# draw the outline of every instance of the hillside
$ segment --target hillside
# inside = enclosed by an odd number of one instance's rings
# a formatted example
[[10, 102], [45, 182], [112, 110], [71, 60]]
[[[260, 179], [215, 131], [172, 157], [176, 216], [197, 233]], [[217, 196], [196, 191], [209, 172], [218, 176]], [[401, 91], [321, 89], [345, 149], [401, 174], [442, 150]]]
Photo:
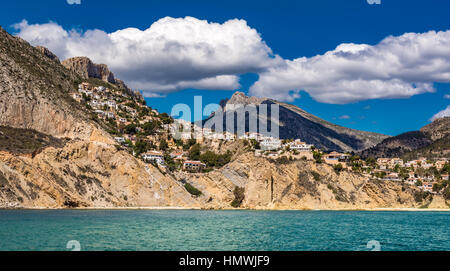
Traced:
[[434, 158], [443, 157], [447, 157], [450, 149], [449, 140], [450, 142], [450, 118], [441, 118], [424, 127], [419, 131], [408, 132], [397, 136], [385, 139], [380, 143], [373, 147], [365, 150], [360, 153], [362, 157], [386, 157], [390, 158], [395, 157], [402, 157], [406, 159], [416, 159], [420, 157]]
[[44, 54], [42, 50], [31, 46], [20, 38], [10, 36], [7, 32], [0, 28], [0, 110], [1, 114], [0, 125], [18, 128], [31, 129], [58, 137], [68, 137], [73, 138], [87, 136], [89, 132], [86, 112], [72, 100], [68, 93], [75, 86], [75, 82], [80, 79], [77, 75], [66, 69], [53, 59]]
[[361, 156], [365, 158], [370, 157], [399, 157], [411, 151], [429, 146], [433, 142], [427, 135], [422, 132], [418, 131], [414, 131], [412, 132], [408, 132], [394, 137], [388, 138], [384, 140], [380, 143], [373, 147], [368, 149], [361, 152]]
[[[19, 38], [10, 35], [0, 27], [0, 208], [12, 207], [21, 208], [104, 207], [149, 206], [199, 206], [196, 200], [174, 179], [163, 176], [161, 172], [151, 165], [147, 165], [120, 148], [99, 122], [92, 118], [92, 113], [71, 97], [69, 93], [77, 89], [82, 78], [74, 72], [65, 68], [51, 52], [42, 47], [35, 48]], [[87, 79], [98, 84], [109, 84], [94, 78]]]
[[421, 131], [426, 134], [434, 141], [441, 139], [449, 135], [450, 133], [450, 117], [444, 117], [446, 118], [441, 118], [437, 119], [428, 125], [423, 127], [420, 131]]
[[[306, 161], [300, 160], [283, 163], [262, 158], [255, 158], [251, 152], [239, 156], [236, 160], [221, 169], [205, 174], [179, 174], [179, 178], [184, 180], [200, 190], [202, 194], [199, 199], [205, 201], [204, 208], [229, 208], [231, 202], [239, 198], [241, 208], [258, 209], [353, 209], [388, 208], [409, 208], [427, 206], [431, 208], [448, 208], [441, 196], [426, 196], [419, 188], [399, 182], [386, 182], [375, 180], [357, 173], [347, 172], [336, 173], [331, 166], [324, 164], [317, 164], [312, 161]], [[237, 198], [235, 187], [242, 188]]]
[[[263, 98], [247, 97], [244, 93], [236, 92], [230, 99], [221, 102], [222, 107], [225, 108], [225, 112], [230, 112], [230, 110], [227, 111], [227, 105], [245, 105], [277, 104], [281, 107], [279, 112], [280, 120], [280, 139], [300, 139], [319, 148], [326, 150], [343, 151], [348, 152], [362, 150], [374, 146], [380, 142], [388, 136], [374, 133], [355, 130], [343, 127], [330, 123], [315, 116], [307, 112], [296, 106], [290, 104], [284, 103], [270, 99]], [[248, 116], [246, 122], [246, 131], [249, 131]], [[224, 130], [226, 123], [226, 119], [224, 116]], [[237, 122], [235, 118], [235, 127]]]

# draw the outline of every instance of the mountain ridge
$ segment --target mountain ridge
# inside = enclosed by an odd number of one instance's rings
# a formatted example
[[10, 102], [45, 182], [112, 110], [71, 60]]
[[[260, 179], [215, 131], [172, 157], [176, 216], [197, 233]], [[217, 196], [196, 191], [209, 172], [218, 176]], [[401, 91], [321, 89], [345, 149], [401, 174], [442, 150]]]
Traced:
[[[371, 132], [360, 131], [333, 124], [317, 117], [294, 105], [277, 101], [273, 99], [267, 98], [248, 97], [243, 92], [236, 92], [230, 99], [221, 101], [220, 104], [226, 113], [228, 110], [226, 105], [237, 104], [245, 105], [277, 104], [280, 106], [279, 117], [280, 115], [280, 139], [300, 139], [309, 144], [314, 144], [316, 147], [331, 151], [342, 151], [349, 152], [358, 151], [376, 145], [388, 136]], [[248, 117], [246, 120], [246, 131], [248, 131]], [[212, 116], [203, 122], [206, 122], [215, 116]], [[224, 117], [224, 129], [227, 121]]]
[[388, 138], [376, 145], [368, 149], [364, 150], [360, 153], [362, 157], [384, 157], [388, 158], [397, 157], [407, 157], [410, 159], [419, 158], [421, 152], [424, 156], [429, 156], [429, 153], [437, 152], [437, 149], [443, 156], [446, 148], [447, 148], [450, 135], [450, 117], [445, 117], [436, 120], [417, 131], [412, 131]]

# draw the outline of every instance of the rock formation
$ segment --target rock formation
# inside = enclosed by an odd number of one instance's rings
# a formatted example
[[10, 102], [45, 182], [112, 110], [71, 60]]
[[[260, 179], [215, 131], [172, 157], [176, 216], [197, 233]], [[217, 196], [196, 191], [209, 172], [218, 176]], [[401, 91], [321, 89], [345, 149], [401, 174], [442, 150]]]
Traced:
[[74, 57], [63, 61], [62, 63], [64, 67], [77, 73], [81, 78], [85, 79], [92, 78], [96, 78], [108, 83], [115, 84], [116, 82], [114, 75], [108, 68], [105, 64], [94, 64], [89, 58], [85, 57]]

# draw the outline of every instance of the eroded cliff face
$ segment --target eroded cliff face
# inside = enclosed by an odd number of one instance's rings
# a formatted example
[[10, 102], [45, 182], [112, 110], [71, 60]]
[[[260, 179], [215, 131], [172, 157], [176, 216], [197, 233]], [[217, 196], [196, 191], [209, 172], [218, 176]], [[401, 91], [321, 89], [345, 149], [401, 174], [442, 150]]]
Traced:
[[[81, 78], [77, 73], [63, 67], [50, 51], [42, 47], [34, 48], [21, 39], [10, 35], [0, 27], [0, 141], [0, 208], [49, 208], [94, 207], [181, 206], [200, 207], [198, 201], [189, 194], [180, 183], [168, 176], [164, 176], [158, 169], [139, 160], [120, 148], [110, 135], [91, 119], [89, 113], [70, 97], [69, 93], [75, 90]], [[96, 71], [87, 70], [88, 76], [91, 71], [106, 81], [114, 80], [113, 76], [106, 66], [95, 65]]]
[[84, 79], [92, 78], [96, 78], [109, 83], [116, 84], [115, 79], [113, 73], [109, 70], [107, 66], [103, 64], [94, 64], [89, 58], [85, 57], [76, 57], [63, 60], [62, 65], [68, 69], [73, 71], [77, 74]]
[[5, 152], [0, 152], [0, 207], [31, 208], [56, 208], [89, 207], [105, 208], [120, 207], [147, 207], [178, 206], [201, 207], [200, 203], [187, 192], [181, 184], [169, 176], [165, 176], [157, 169], [150, 165], [145, 164], [119, 148], [113, 141], [100, 130], [94, 128], [89, 140], [76, 140], [68, 142], [63, 148], [56, 148], [50, 147], [33, 157], [29, 155], [15, 155]]
[[47, 56], [51, 54], [40, 48], [34, 48], [20, 38], [12, 37], [0, 28], [0, 125], [18, 128], [33, 129], [37, 131], [59, 137], [81, 138], [87, 136], [90, 132], [86, 115], [82, 108], [70, 97], [69, 92], [74, 89], [74, 82], [79, 79], [76, 74], [66, 69], [58, 62]]
[[203, 192], [202, 199], [205, 203], [205, 208], [230, 208], [230, 204], [234, 198], [233, 190], [236, 186], [245, 188], [245, 198], [242, 204], [242, 208], [259, 209], [362, 209], [385, 208], [418, 208], [422, 207], [449, 208], [441, 196], [423, 199], [421, 191], [416, 187], [396, 182], [382, 182], [365, 177], [360, 174], [345, 171], [337, 174], [330, 165], [318, 164], [312, 161], [293, 161], [288, 164], [279, 165], [264, 158], [255, 157], [250, 152], [239, 157], [233, 162], [221, 169], [207, 174], [185, 174], [179, 177], [184, 179]]

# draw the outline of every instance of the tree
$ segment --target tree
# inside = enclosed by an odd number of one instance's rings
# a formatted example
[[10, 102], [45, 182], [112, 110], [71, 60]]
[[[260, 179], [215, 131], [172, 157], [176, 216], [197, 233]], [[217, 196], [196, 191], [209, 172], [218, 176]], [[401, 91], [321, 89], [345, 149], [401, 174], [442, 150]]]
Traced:
[[167, 141], [164, 139], [163, 138], [160, 142], [159, 147], [160, 150], [165, 151], [169, 148]]
[[442, 190], [443, 186], [442, 184], [436, 183], [434, 184], [433, 185], [432, 189], [434, 192], [438, 192]]
[[145, 135], [151, 135], [155, 134], [160, 127], [160, 123], [156, 121], [149, 121], [145, 123], [142, 128], [143, 128]]
[[443, 195], [446, 200], [450, 200], [450, 186], [448, 186], [448, 187], [444, 189], [443, 194]]
[[167, 167], [169, 171], [173, 171], [176, 170], [177, 166], [176, 162], [174, 160], [169, 154], [165, 154], [164, 156], [164, 160]]
[[199, 144], [195, 144], [190, 148], [188, 156], [190, 160], [192, 160], [196, 161], [200, 160], [201, 150], [201, 148]]
[[322, 163], [322, 153], [318, 152], [319, 151], [314, 151], [313, 153], [313, 157], [317, 163]]
[[170, 124], [174, 123], [174, 119], [166, 113], [161, 113], [159, 117], [163, 123], [164, 124]]
[[138, 156], [143, 153], [144, 153], [150, 149], [150, 146], [148, 142], [140, 139], [135, 143], [135, 146], [133, 148], [134, 151], [136, 156]]
[[124, 131], [125, 129], [125, 133], [133, 135], [137, 133], [137, 129], [135, 128], [137, 128], [135, 124], [130, 124], [126, 126], [125, 125]]
[[183, 150], [188, 150], [197, 143], [196, 139], [190, 139], [186, 142], [187, 143], [183, 145]]
[[260, 141], [259, 143], [258, 141], [254, 139], [250, 139], [250, 142], [252, 146], [255, 150], [257, 150], [261, 149]]

